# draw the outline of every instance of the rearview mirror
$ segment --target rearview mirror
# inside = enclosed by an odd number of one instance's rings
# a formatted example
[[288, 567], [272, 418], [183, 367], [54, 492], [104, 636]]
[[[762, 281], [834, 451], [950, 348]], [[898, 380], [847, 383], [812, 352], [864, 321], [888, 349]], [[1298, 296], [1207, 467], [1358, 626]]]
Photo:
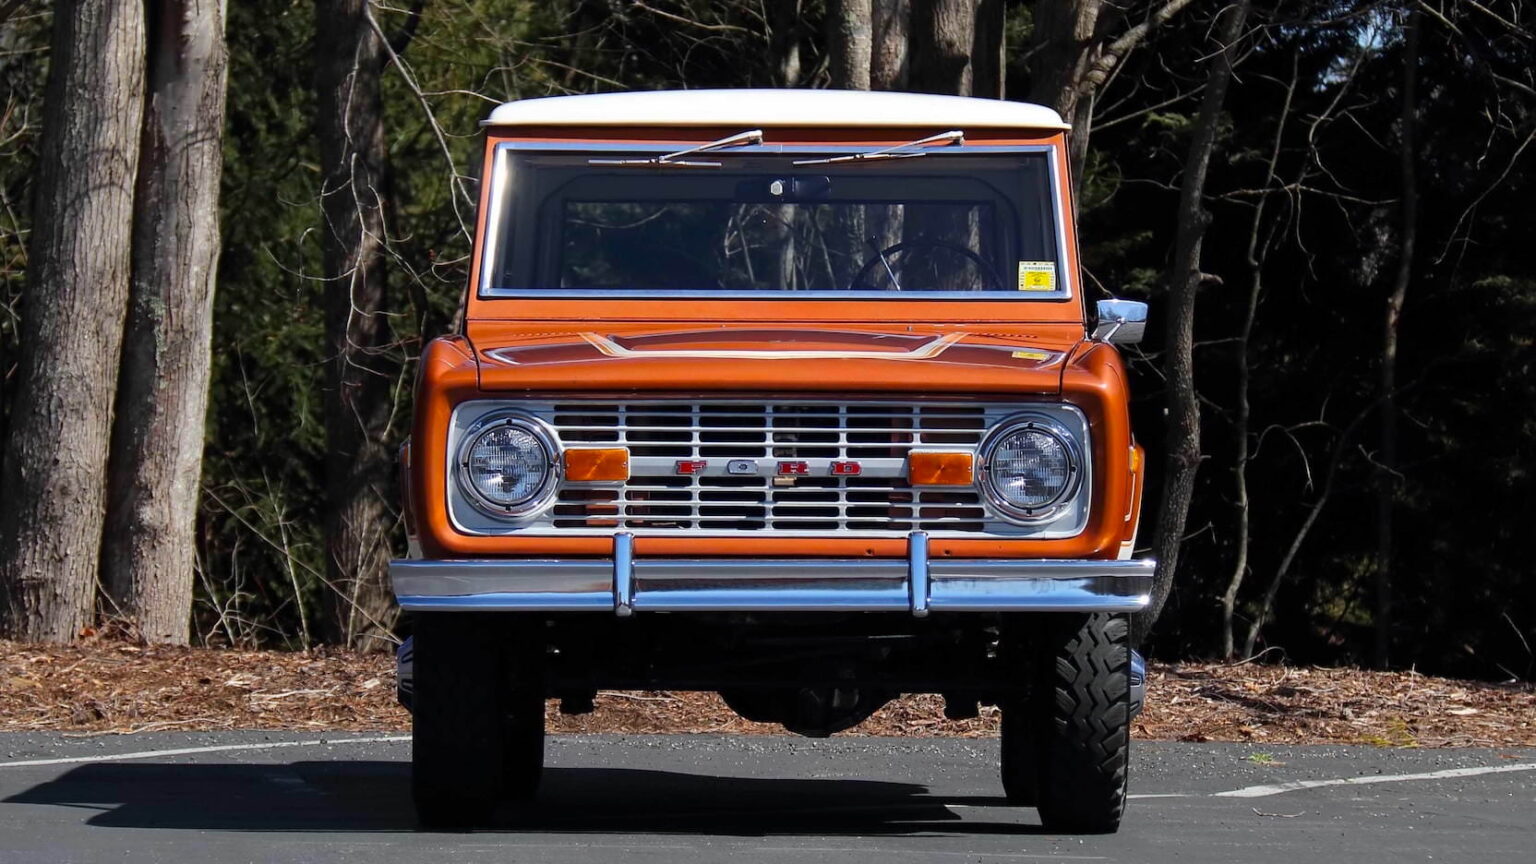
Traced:
[[1119, 345], [1137, 344], [1144, 336], [1148, 308], [1145, 302], [1119, 299], [1098, 300], [1096, 307], [1097, 319], [1090, 337], [1093, 341]]
[[800, 175], [784, 177], [754, 177], [739, 182], [736, 187], [736, 198], [740, 201], [763, 202], [791, 202], [826, 200], [831, 194], [831, 179], [824, 175]]

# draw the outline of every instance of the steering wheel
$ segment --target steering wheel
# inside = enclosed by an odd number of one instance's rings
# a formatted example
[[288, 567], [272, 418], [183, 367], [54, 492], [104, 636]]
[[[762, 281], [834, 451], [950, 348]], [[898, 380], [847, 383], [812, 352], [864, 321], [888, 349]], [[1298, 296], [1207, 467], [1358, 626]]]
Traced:
[[849, 284], [849, 290], [858, 290], [862, 286], [870, 290], [879, 290], [866, 280], [877, 266], [883, 268], [897, 291], [903, 290], [890, 261], [891, 256], [920, 248], [934, 248], [948, 250], [968, 259], [976, 265], [976, 270], [983, 278], [983, 282], [990, 282], [990, 288], [1001, 291], [1007, 288], [992, 263], [968, 247], [948, 241], [921, 239], [913, 239], [900, 242], [876, 251], [875, 255], [862, 264]]

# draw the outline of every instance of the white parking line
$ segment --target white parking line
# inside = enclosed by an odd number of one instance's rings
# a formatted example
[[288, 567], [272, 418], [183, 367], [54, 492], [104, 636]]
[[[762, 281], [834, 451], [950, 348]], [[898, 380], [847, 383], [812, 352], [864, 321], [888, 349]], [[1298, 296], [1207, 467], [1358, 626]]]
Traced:
[[1304, 780], [1278, 784], [1252, 786], [1223, 792], [1213, 793], [1212, 797], [1251, 798], [1266, 797], [1293, 791], [1322, 787], [1434, 780], [1482, 775], [1536, 770], [1536, 763], [1490, 766], [1452, 769], [1424, 773], [1397, 775], [1373, 775], [1322, 780]]
[[129, 752], [123, 753], [0, 762], [0, 768], [8, 768], [119, 761], [233, 751], [255, 751], [336, 744], [390, 743], [411, 741], [411, 737], [407, 735], [395, 735], [364, 738], [339, 738], [223, 745]]
[[[311, 739], [303, 740], [220, 745], [1, 762], [0, 768], [11, 768], [121, 761], [238, 751], [257, 751], [341, 744], [400, 743], [411, 741], [409, 734], [358, 738]], [[1514, 772], [1536, 771], [1536, 762], [1519, 764], [1460, 768], [1421, 773], [1396, 775], [1374, 775], [1318, 780], [1298, 780], [1284, 783], [1252, 786], [1221, 792], [1209, 793], [1209, 797], [1236, 798], [1260, 798], [1313, 788], [1447, 779]], [[1132, 799], [1201, 797], [1185, 793], [1142, 793], [1127, 795]], [[967, 808], [975, 805], [951, 804], [950, 807]]]
[[944, 851], [927, 849], [917, 850], [871, 847], [866, 845], [822, 847], [780, 846], [753, 845], [753, 853], [784, 853], [800, 855], [812, 853], [828, 856], [844, 856], [848, 854], [891, 856], [916, 856], [924, 860], [952, 857], [960, 857], [972, 862], [986, 859], [1108, 861], [1104, 856], [1062, 855], [1048, 853], [968, 852]]

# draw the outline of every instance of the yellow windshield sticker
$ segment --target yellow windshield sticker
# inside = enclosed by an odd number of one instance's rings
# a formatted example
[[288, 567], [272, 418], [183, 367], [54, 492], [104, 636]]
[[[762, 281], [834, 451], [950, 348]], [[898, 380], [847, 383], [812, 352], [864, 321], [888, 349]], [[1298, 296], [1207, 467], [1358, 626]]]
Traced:
[[1054, 262], [1044, 261], [1019, 261], [1018, 266], [1017, 285], [1018, 291], [1052, 292], [1056, 287], [1056, 270]]
[[1046, 352], [1027, 350], [1013, 351], [1011, 357], [1018, 359], [1041, 361], [1048, 360], [1050, 355]]

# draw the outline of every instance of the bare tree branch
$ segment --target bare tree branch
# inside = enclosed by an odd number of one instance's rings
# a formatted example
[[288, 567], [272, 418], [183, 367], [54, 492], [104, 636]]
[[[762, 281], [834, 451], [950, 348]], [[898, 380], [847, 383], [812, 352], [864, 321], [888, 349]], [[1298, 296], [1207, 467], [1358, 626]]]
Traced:
[[1516, 149], [1499, 175], [1483, 189], [1463, 211], [1458, 218], [1445, 245], [1433, 263], [1437, 265], [1443, 262], [1453, 246], [1470, 241], [1470, 235], [1461, 236], [1463, 225], [1484, 199], [1496, 189], [1500, 188], [1524, 152], [1536, 139], [1536, 126], [1531, 131]]
[[1096, 122], [1095, 127], [1099, 131], [1152, 113], [1198, 95], [1204, 91], [1206, 85], [1202, 83], [1189, 90], [1181, 92], [1171, 98], [1155, 104], [1109, 120]]
[[647, 5], [639, 0], [632, 3], [632, 8], [654, 15], [658, 17], [701, 30], [716, 32], [740, 32], [756, 36], [762, 35], [748, 28], [724, 23], [710, 24], [653, 7]]
[[402, 78], [419, 103], [444, 156], [449, 171], [450, 183], [455, 194], [451, 198], [454, 203], [454, 211], [462, 233], [467, 238], [472, 237], [464, 213], [459, 210], [460, 202], [472, 209], [475, 203], [456, 168], [453, 156], [445, 135], [425, 95], [417, 84], [409, 69], [390, 43], [372, 12], [374, 0], [370, 0], [363, 7], [363, 15], [388, 55], [394, 67], [399, 70]]
[[1129, 52], [1139, 45], [1154, 28], [1162, 25], [1189, 5], [1193, 0], [1171, 0], [1140, 23], [1130, 28], [1116, 40], [1108, 44], [1091, 66], [1079, 85], [1079, 91], [1085, 95], [1091, 94], [1103, 84], [1109, 74]]
[[419, 26], [422, 16], [425, 0], [415, 0], [410, 10], [407, 11], [407, 19], [393, 38], [385, 41], [392, 55], [400, 55], [404, 53], [414, 38]]
[[1348, 443], [1366, 419], [1374, 412], [1378, 403], [1373, 402], [1361, 411], [1343, 431], [1335, 445], [1320, 493], [1309, 507], [1308, 511], [1266, 587], [1259, 609], [1250, 623], [1242, 652], [1244, 656], [1252, 655], [1259, 635], [1271, 615], [1278, 592], [1307, 537], [1332, 494], [1336, 477], [1344, 455], [1348, 450]]
[[27, 0], [5, 0], [7, 1], [0, 5], [0, 25], [4, 24], [29, 1]]
[[1460, 0], [1465, 4], [1491, 18], [1510, 31], [1527, 39], [1533, 38], [1531, 32], [1521, 27], [1516, 23], [1503, 18], [1489, 8], [1473, 0]]
[[[1248, 480], [1248, 467], [1250, 462], [1251, 372], [1250, 352], [1254, 327], [1263, 290], [1263, 275], [1270, 245], [1268, 239], [1261, 245], [1265, 211], [1269, 196], [1259, 198], [1252, 215], [1245, 258], [1249, 269], [1250, 283], [1237, 354], [1238, 392], [1238, 412], [1234, 430], [1237, 452], [1233, 468], [1239, 521], [1236, 559], [1221, 599], [1222, 619], [1222, 655], [1230, 660], [1234, 653], [1233, 620], [1238, 594], [1247, 573], [1251, 538], [1251, 499]], [[1263, 184], [1268, 190], [1277, 178], [1277, 167], [1299, 77], [1299, 55], [1293, 55], [1292, 71], [1275, 129]]]

